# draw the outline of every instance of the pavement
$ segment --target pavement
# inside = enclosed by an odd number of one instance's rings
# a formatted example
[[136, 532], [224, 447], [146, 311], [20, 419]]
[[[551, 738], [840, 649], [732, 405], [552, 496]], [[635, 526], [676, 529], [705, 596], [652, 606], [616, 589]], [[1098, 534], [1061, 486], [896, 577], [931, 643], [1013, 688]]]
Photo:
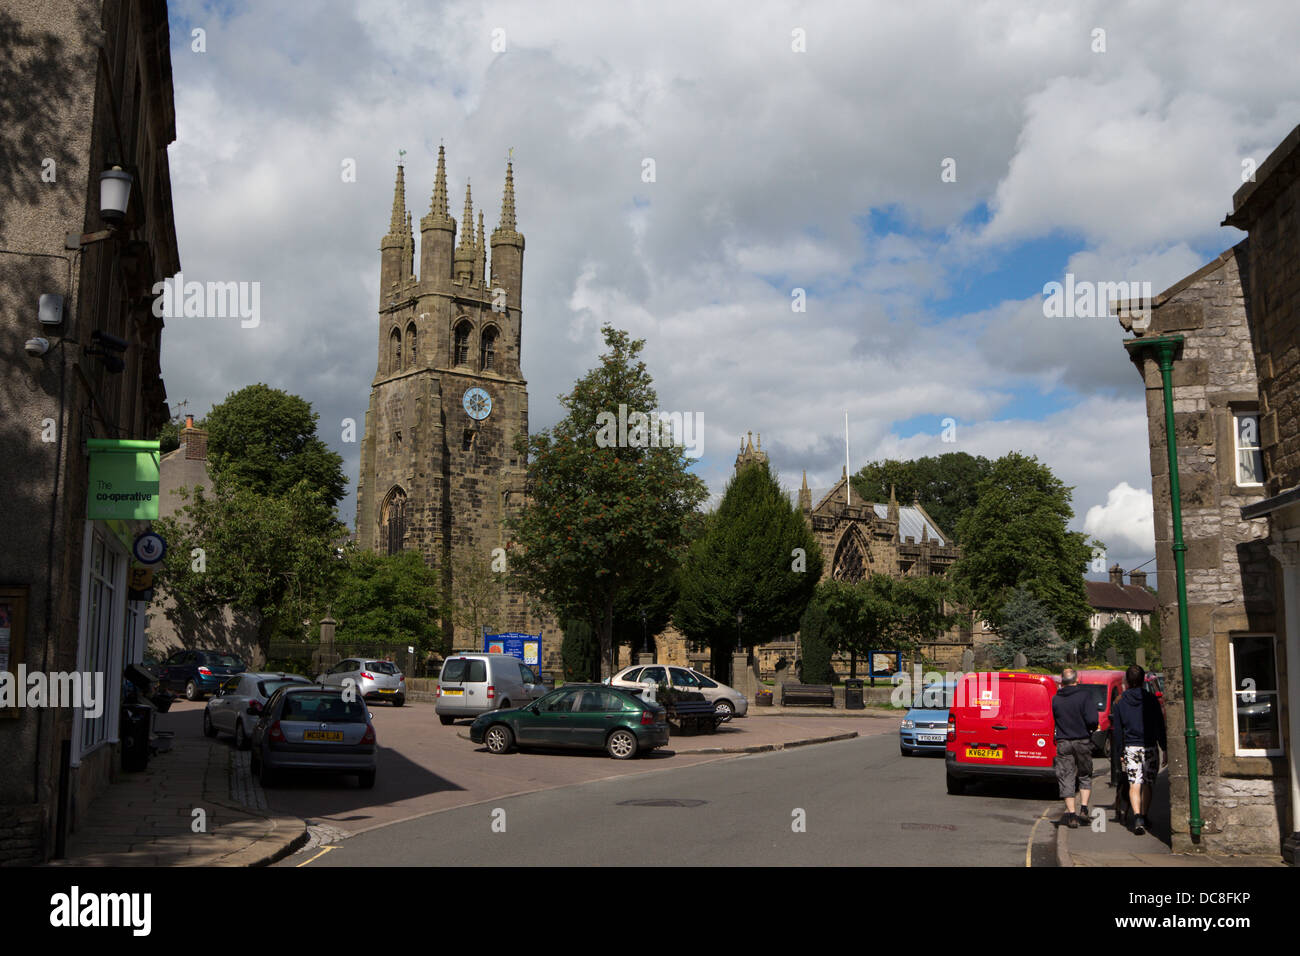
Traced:
[[1203, 854], [1174, 854], [1171, 849], [1171, 831], [1168, 770], [1161, 771], [1154, 786], [1146, 834], [1137, 837], [1126, 824], [1116, 822], [1113, 807], [1116, 794], [1109, 782], [1108, 765], [1098, 759], [1090, 805], [1094, 809], [1105, 809], [1104, 822], [1094, 817], [1092, 827], [1069, 828], [1058, 823], [1064, 807], [1056, 817], [1056, 849], [1057, 865], [1065, 867], [1159, 867], [1182, 868], [1284, 866], [1283, 862], [1252, 856], [1230, 856]]
[[130, 773], [118, 771], [117, 778], [90, 806], [77, 830], [68, 836], [67, 857], [51, 862], [50, 866], [266, 866], [308, 842], [306, 821], [270, 810], [260, 787], [248, 770], [247, 754], [233, 750], [226, 738], [207, 739], [201, 732], [201, 707], [182, 705], [157, 716], [156, 729], [175, 731], [173, 749], [153, 756], [145, 772]]

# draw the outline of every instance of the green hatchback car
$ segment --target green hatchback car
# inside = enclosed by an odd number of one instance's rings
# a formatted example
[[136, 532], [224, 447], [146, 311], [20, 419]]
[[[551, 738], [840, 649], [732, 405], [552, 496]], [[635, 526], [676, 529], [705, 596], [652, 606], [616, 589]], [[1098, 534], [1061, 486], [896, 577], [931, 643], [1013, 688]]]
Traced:
[[504, 754], [516, 747], [603, 749], [615, 759], [628, 759], [641, 752], [665, 745], [669, 739], [666, 710], [659, 704], [642, 700], [634, 694], [603, 684], [567, 684], [524, 707], [506, 710], [491, 711], [480, 716], [471, 724], [470, 737], [474, 743], [483, 744], [491, 754]]

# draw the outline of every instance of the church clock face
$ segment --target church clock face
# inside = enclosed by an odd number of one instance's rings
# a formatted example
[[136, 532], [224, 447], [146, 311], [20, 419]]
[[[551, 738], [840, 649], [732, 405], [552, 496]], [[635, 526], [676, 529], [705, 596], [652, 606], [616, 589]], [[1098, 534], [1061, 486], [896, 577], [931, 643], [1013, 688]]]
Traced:
[[476, 421], [483, 421], [490, 415], [492, 408], [492, 401], [490, 395], [483, 389], [479, 387], [472, 387], [464, 393], [462, 401], [463, 408], [470, 417]]

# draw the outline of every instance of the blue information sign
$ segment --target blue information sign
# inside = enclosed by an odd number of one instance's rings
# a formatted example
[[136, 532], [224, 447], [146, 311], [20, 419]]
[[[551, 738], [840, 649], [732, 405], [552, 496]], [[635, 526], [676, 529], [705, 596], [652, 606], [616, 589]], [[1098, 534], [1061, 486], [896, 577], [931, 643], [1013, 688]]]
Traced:
[[540, 666], [541, 652], [541, 633], [535, 635], [517, 632], [508, 632], [494, 635], [484, 634], [484, 652], [507, 654], [520, 659], [524, 664], [536, 667]]

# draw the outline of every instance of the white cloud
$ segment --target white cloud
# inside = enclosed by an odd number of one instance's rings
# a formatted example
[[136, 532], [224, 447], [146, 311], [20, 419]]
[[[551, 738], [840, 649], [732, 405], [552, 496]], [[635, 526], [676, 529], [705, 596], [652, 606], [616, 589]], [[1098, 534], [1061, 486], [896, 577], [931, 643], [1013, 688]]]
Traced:
[[1136, 553], [1151, 555], [1154, 551], [1153, 497], [1149, 490], [1131, 487], [1127, 482], [1121, 482], [1109, 491], [1105, 505], [1090, 506], [1085, 517], [1083, 531], [1104, 542], [1109, 553], [1129, 555]]

